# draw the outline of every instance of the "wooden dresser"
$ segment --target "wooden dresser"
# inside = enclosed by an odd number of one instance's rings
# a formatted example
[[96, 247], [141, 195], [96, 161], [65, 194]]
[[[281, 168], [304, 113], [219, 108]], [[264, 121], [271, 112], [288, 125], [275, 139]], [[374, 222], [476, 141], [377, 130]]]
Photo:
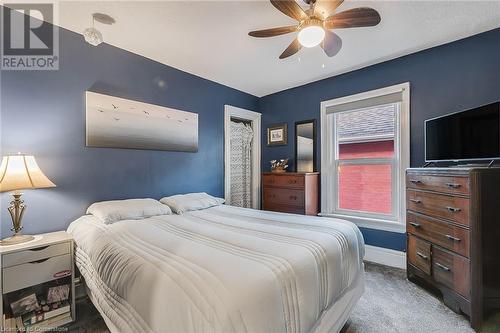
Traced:
[[262, 208], [265, 210], [290, 213], [310, 215], [317, 215], [319, 212], [319, 173], [295, 173], [288, 172], [284, 173], [262, 173]]
[[406, 178], [407, 196], [407, 273], [409, 279], [436, 288], [442, 293], [445, 304], [456, 312], [467, 314], [474, 329], [479, 330], [484, 316], [492, 309], [500, 306], [500, 168], [478, 168], [428, 168], [408, 169]]

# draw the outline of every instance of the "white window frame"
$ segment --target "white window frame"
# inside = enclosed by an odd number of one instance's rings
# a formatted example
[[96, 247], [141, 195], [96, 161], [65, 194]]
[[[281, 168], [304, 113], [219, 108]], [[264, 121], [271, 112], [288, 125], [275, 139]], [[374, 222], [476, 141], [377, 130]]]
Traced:
[[[361, 227], [404, 233], [405, 231], [406, 210], [405, 173], [410, 164], [410, 83], [406, 82], [401, 84], [321, 102], [321, 198], [322, 216], [327, 216], [345, 219], [351, 221]], [[327, 110], [339, 105], [390, 95], [395, 93], [401, 93], [402, 99], [396, 118], [397, 123], [395, 135], [398, 135], [399, 140], [394, 140], [400, 144], [395, 146], [395, 153], [399, 160], [399, 168], [393, 168], [393, 191], [398, 192], [392, 199], [396, 215], [391, 216], [383, 216], [383, 214], [375, 214], [359, 212], [352, 213], [347, 210], [338, 210], [337, 186], [338, 178], [336, 158], [338, 154], [334, 121], [334, 117], [329, 116]], [[372, 163], [378, 161], [375, 159], [367, 159], [367, 163]], [[363, 160], [356, 160], [356, 164], [362, 164]], [[382, 159], [378, 162], [387, 161]]]

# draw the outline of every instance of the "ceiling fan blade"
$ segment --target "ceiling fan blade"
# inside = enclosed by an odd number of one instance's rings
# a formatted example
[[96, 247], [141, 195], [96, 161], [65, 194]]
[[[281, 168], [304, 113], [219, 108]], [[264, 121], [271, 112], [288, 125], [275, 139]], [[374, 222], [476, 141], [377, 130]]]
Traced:
[[314, 14], [323, 18], [323, 19], [332, 15], [335, 11], [344, 1], [345, 0], [317, 0], [314, 6]]
[[308, 16], [297, 3], [293, 0], [271, 0], [272, 5], [280, 11], [286, 15], [298, 21], [300, 21], [308, 18]]
[[279, 57], [279, 59], [283, 59], [295, 54], [296, 53], [302, 48], [302, 46], [299, 42], [297, 38], [295, 38], [292, 42]]
[[271, 37], [285, 34], [289, 33], [294, 32], [297, 30], [297, 26], [285, 26], [287, 27], [283, 27], [273, 28], [261, 30], [249, 32], [248, 34], [253, 37]]
[[369, 27], [377, 25], [381, 20], [380, 14], [375, 10], [371, 8], [361, 7], [363, 8], [356, 8], [344, 11], [329, 17], [324, 21], [324, 25], [326, 29], [342, 28]]
[[331, 31], [327, 30], [325, 32], [325, 37], [321, 45], [327, 56], [332, 57], [336, 55], [341, 50], [342, 46], [342, 40], [338, 35]]

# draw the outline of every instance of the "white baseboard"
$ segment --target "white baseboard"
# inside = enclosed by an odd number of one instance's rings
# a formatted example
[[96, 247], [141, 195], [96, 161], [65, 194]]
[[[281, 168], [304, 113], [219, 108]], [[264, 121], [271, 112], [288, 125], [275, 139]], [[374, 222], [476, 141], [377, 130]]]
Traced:
[[388, 266], [402, 269], [406, 269], [406, 254], [405, 252], [373, 246], [369, 245], [365, 245], [365, 254], [364, 261], [372, 262]]

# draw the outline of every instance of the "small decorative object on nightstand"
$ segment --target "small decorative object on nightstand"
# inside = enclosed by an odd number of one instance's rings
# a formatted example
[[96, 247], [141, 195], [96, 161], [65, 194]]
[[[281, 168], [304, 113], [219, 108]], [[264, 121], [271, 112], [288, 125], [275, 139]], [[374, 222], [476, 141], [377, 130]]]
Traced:
[[43, 173], [38, 166], [34, 157], [20, 154], [16, 155], [4, 156], [0, 168], [0, 192], [13, 191], [13, 200], [8, 208], [10, 214], [12, 219], [14, 236], [0, 241], [0, 245], [9, 245], [23, 243], [35, 239], [30, 235], [21, 235], [21, 231], [22, 227], [21, 222], [26, 207], [21, 199], [22, 194], [19, 190], [54, 187], [57, 186], [49, 180]]
[[75, 320], [75, 302], [73, 250], [73, 240], [70, 235], [63, 231], [34, 236], [36, 238], [32, 242], [5, 246], [0, 246], [0, 264], [2, 272], [2, 283], [0, 283], [0, 292], [2, 300], [0, 304], [0, 331], [19, 331], [35, 332], [49, 330], [65, 325]]

